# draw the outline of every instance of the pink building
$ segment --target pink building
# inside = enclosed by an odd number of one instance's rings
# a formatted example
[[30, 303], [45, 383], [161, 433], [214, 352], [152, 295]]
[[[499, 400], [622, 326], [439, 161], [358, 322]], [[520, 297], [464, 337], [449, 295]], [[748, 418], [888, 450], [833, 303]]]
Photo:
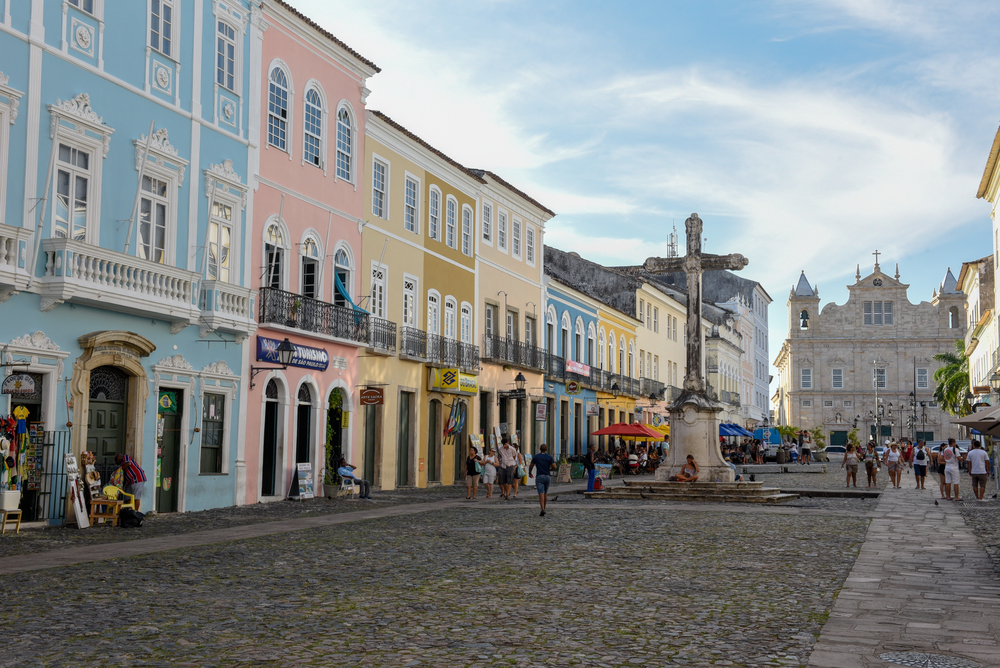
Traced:
[[[342, 454], [349, 457], [358, 353], [371, 341], [368, 316], [354, 306], [366, 292], [360, 271], [366, 87], [366, 79], [378, 72], [379, 68], [281, 0], [263, 2], [263, 41], [253, 46], [252, 67], [259, 68], [260, 91], [250, 91], [257, 98], [251, 116], [251, 138], [259, 145], [252, 234], [246, 258], [253, 270], [253, 287], [258, 289], [256, 338], [250, 347], [252, 382], [249, 388], [245, 448], [246, 479], [241, 503], [283, 499], [295, 482], [299, 463], [309, 463], [317, 495], [322, 492], [322, 471]], [[276, 348], [286, 339], [296, 348], [291, 364], [282, 370]]]

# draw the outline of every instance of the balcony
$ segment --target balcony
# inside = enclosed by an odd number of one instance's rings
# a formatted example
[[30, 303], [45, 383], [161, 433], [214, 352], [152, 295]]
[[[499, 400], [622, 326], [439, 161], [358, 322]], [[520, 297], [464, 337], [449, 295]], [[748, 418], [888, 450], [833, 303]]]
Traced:
[[396, 323], [383, 319], [369, 316], [369, 336], [368, 345], [366, 351], [373, 354], [377, 354], [389, 356], [395, 355], [396, 349]]
[[25, 266], [25, 259], [30, 251], [28, 249], [32, 235], [30, 229], [0, 224], [0, 303], [4, 302], [14, 293], [26, 287], [29, 277], [28, 270]]
[[641, 395], [647, 399], [650, 395], [655, 395], [658, 400], [664, 399], [664, 391], [666, 386], [662, 382], [647, 378], [640, 378], [640, 385]]
[[188, 325], [197, 323], [201, 314], [198, 303], [200, 296], [197, 291], [200, 275], [183, 269], [155, 263], [111, 250], [68, 239], [52, 238], [43, 240], [41, 245], [45, 256], [45, 270], [40, 285], [42, 311], [49, 311], [58, 304], [67, 301], [105, 309], [170, 321], [175, 334]]
[[737, 406], [737, 407], [741, 405], [741, 401], [740, 394], [736, 392], [726, 391], [719, 391], [719, 400], [723, 403], [728, 405]]
[[411, 327], [403, 326], [400, 331], [401, 336], [400, 343], [399, 355], [401, 359], [410, 359], [423, 362], [427, 359], [427, 335], [424, 331]]
[[200, 307], [202, 325], [206, 330], [231, 332], [235, 334], [238, 341], [253, 334], [257, 325], [254, 319], [254, 299], [257, 294], [255, 290], [217, 280], [207, 280], [202, 282]]
[[[261, 288], [259, 294], [259, 323], [293, 329], [342, 342], [370, 347], [391, 345], [391, 349], [395, 351], [395, 324], [390, 322], [391, 328], [380, 326], [387, 321], [372, 317], [364, 312], [331, 304], [274, 288]], [[371, 324], [376, 321], [376, 332], [373, 339]]]
[[529, 344], [512, 339], [486, 334], [484, 336], [483, 359], [496, 363], [503, 364], [535, 371], [547, 371], [547, 354], [545, 350]]
[[476, 373], [481, 369], [479, 347], [435, 334], [426, 334], [427, 353], [425, 358], [427, 365], [445, 368], [459, 368], [465, 372]]

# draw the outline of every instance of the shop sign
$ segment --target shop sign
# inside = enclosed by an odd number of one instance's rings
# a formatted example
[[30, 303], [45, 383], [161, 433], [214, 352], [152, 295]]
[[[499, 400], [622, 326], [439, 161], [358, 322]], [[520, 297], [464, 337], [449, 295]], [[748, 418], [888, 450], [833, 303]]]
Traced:
[[349, 411], [342, 411], [341, 426], [342, 429], [345, 429], [349, 427], [350, 415]]
[[573, 360], [566, 360], [566, 371], [570, 373], [574, 373], [579, 375], [588, 376], [590, 375], [590, 366]]
[[663, 423], [663, 419], [661, 415], [655, 414], [652, 418], [652, 423], [654, 427], [658, 427], [662, 425]]
[[12, 374], [4, 379], [2, 385], [2, 394], [32, 394], [36, 392], [34, 379], [29, 374]]
[[586, 415], [589, 417], [594, 416], [598, 416], [598, 405], [593, 402], [586, 402]]
[[582, 389], [579, 383], [574, 381], [566, 382], [565, 389], [565, 395], [578, 395], [581, 393]]
[[536, 421], [547, 421], [547, 403], [541, 402], [536, 405], [535, 418]]
[[[328, 353], [325, 349], [293, 344], [295, 349], [290, 366], [312, 369], [322, 371], [327, 370], [330, 360]], [[280, 364], [279, 355], [277, 349], [281, 342], [275, 339], [257, 336], [257, 361], [275, 364]]]
[[428, 390], [454, 394], [473, 395], [478, 394], [478, 380], [475, 375], [463, 373], [455, 368], [430, 368], [428, 372]]
[[314, 498], [314, 494], [313, 479], [311, 463], [307, 462], [297, 464], [297, 475], [298, 497], [302, 499]]
[[360, 405], [382, 405], [384, 402], [384, 396], [382, 388], [366, 388], [360, 392]]
[[984, 386], [973, 386], [973, 394], [988, 394], [992, 391], [989, 385]]

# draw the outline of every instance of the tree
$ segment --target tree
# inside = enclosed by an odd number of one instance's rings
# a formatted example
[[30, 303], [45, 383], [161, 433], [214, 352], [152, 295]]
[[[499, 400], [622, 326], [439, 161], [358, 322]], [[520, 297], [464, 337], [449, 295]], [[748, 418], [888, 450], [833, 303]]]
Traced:
[[934, 359], [945, 364], [934, 373], [934, 379], [937, 383], [934, 393], [934, 397], [941, 405], [945, 411], [954, 416], [967, 415], [970, 411], [969, 401], [966, 397], [969, 392], [969, 362], [965, 352], [965, 344], [964, 339], [957, 339], [954, 344], [955, 352], [946, 352], [935, 355]]
[[821, 426], [816, 426], [809, 432], [812, 437], [815, 449], [824, 449], [826, 446], [826, 436]]
[[858, 430], [855, 428], [848, 433], [848, 443], [854, 445], [855, 447], [859, 447], [860, 443], [858, 439]]
[[799, 428], [791, 425], [783, 425], [777, 427], [777, 429], [782, 438], [782, 441], [791, 441], [797, 438], [799, 432]]

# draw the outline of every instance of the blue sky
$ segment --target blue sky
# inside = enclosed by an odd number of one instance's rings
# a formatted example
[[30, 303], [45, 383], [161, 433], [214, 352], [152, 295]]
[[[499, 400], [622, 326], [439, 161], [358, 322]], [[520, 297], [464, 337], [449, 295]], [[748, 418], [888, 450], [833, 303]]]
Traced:
[[989, 204], [974, 198], [1000, 117], [1000, 54], [993, 26], [1000, 17], [1000, 3], [980, 1], [832, 0], [717, 0], [614, 3], [502, 0], [421, 2], [293, 0], [298, 8], [383, 68], [370, 82], [369, 108], [383, 111], [466, 166], [493, 169], [559, 214], [546, 229], [546, 243], [610, 264], [638, 263], [665, 250], [666, 234], [695, 210], [705, 220], [708, 253], [743, 252], [751, 261], [743, 274], [761, 282], [775, 300], [770, 310], [772, 360], [787, 332], [786, 295], [802, 269], [824, 299], [844, 302], [858, 262], [870, 271], [876, 247], [889, 273], [897, 261], [913, 302], [928, 299], [950, 265], [957, 276], [961, 263], [991, 253]]

